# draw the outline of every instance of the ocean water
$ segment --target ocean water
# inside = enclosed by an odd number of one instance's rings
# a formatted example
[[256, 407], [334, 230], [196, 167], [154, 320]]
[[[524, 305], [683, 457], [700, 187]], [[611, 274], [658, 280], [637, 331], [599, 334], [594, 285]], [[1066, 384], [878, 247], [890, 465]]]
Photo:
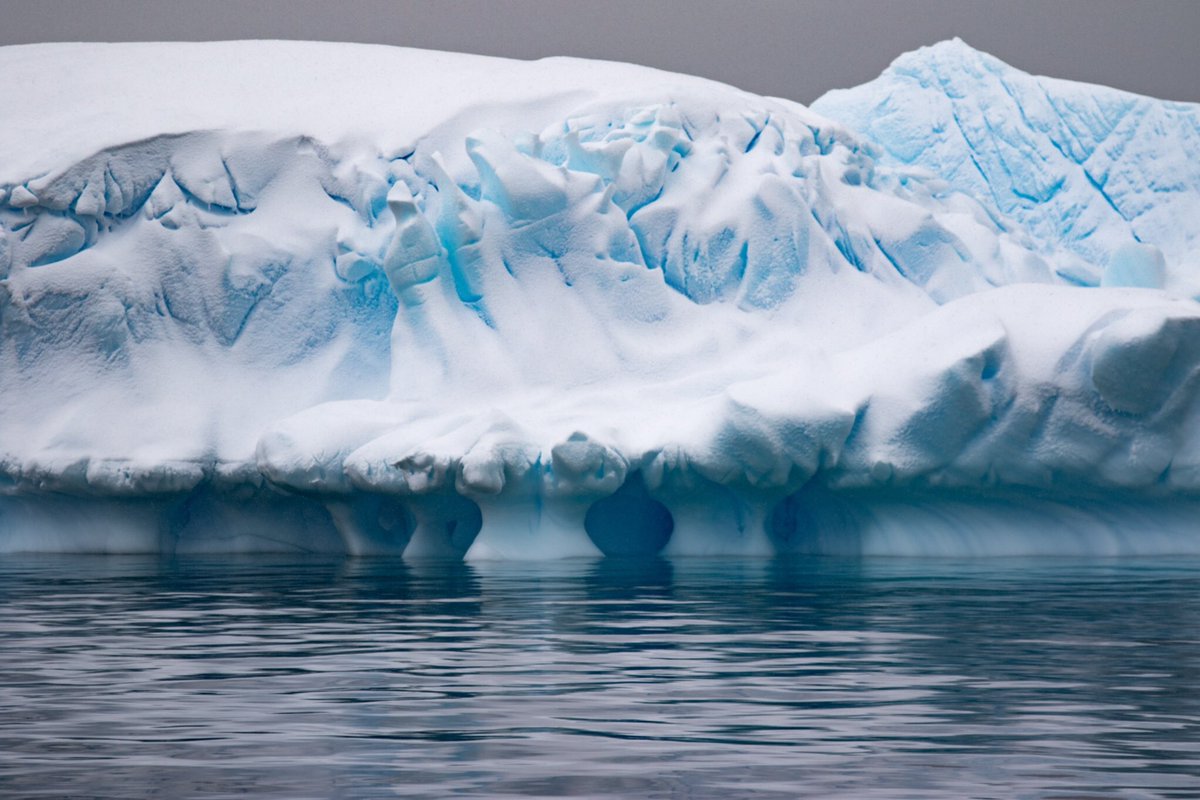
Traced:
[[4, 557], [0, 564], [0, 796], [106, 798], [634, 797], [639, 798], [1081, 798], [1200, 797], [1200, 562], [1169, 559], [1143, 561], [826, 559], [741, 561], [605, 561], [538, 565], [407, 564], [379, 559], [44, 557]]

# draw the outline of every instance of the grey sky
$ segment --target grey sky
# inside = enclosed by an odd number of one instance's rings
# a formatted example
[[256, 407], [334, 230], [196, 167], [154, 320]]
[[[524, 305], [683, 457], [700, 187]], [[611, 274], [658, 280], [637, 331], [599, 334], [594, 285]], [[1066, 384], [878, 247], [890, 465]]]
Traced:
[[873, 78], [899, 53], [955, 35], [1027, 71], [1105, 84], [1176, 100], [1200, 101], [1200, 1], [1187, 0], [747, 0], [742, 2], [627, 0], [281, 0], [0, 0], [0, 44], [76, 40], [193, 40], [251, 38], [320, 39], [385, 43], [523, 58], [570, 55], [635, 62], [718, 79], [757, 92], [809, 102], [829, 88], [850, 86]]

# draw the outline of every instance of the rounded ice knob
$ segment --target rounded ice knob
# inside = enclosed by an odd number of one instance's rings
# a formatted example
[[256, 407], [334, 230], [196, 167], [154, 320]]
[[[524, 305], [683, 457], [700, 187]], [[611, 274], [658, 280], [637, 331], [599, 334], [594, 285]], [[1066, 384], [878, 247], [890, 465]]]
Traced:
[[1113, 251], [1106, 266], [1101, 279], [1101, 287], [1124, 287], [1158, 289], [1165, 288], [1166, 264], [1162, 251], [1153, 245], [1138, 242], [1122, 245]]

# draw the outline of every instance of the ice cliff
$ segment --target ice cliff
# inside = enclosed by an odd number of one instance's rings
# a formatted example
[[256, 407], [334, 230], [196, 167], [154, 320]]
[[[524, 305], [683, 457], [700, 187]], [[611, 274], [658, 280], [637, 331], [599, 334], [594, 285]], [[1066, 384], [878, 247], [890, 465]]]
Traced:
[[1200, 108], [1026, 75], [955, 40], [900, 57], [878, 81], [803, 105], [630, 65], [562, 59], [524, 62], [369, 46], [274, 42], [0, 47], [8, 110], [0, 142], [0, 551], [229, 551], [289, 549], [504, 559], [621, 554], [1200, 552], [1200, 304]]

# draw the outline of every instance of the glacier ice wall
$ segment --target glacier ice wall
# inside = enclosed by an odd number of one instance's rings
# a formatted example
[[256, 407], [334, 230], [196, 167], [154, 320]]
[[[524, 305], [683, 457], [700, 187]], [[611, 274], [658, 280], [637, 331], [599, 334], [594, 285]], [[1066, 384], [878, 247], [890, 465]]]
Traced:
[[0, 134], [0, 550], [213, 552], [285, 549], [510, 560], [607, 554], [934, 553], [1198, 552], [1200, 307], [1193, 301], [1196, 108], [1027, 76], [955, 41], [902, 57], [876, 83], [823, 97], [816, 110], [684, 76], [618, 64], [557, 59], [528, 63], [368, 46], [244, 42], [197, 45], [51, 45], [0, 49], [0, 62], [14, 79], [16, 120]]

